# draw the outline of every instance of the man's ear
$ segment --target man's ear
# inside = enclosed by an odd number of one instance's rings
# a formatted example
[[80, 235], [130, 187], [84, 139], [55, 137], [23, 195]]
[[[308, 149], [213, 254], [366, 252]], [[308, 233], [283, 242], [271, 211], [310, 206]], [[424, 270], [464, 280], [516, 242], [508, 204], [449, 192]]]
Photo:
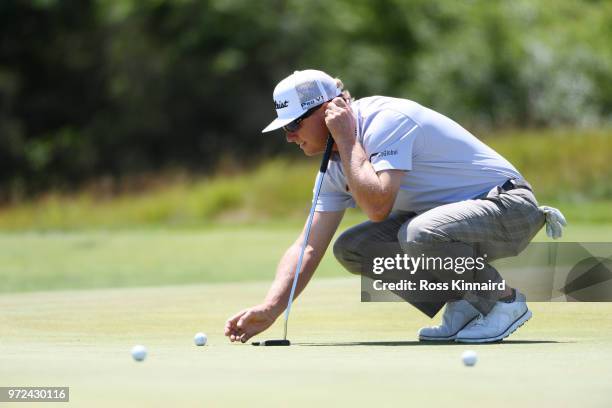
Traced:
[[321, 114], [324, 119], [325, 117], [325, 111], [327, 107], [328, 106], [330, 101], [327, 101], [322, 104], [317, 113], [321, 112], [319, 113]]

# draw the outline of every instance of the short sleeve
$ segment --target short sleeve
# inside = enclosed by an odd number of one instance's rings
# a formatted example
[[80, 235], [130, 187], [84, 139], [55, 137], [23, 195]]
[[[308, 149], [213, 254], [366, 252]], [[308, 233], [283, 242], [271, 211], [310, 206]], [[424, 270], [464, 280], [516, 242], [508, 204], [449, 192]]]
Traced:
[[376, 172], [391, 169], [408, 171], [412, 169], [412, 162], [414, 141], [421, 129], [414, 121], [404, 114], [394, 110], [389, 109], [380, 112], [371, 121], [363, 137], [363, 145], [367, 155]]
[[324, 212], [339, 211], [355, 207], [355, 202], [351, 195], [348, 191], [343, 173], [339, 162], [331, 162], [324, 177], [320, 193], [315, 207], [315, 211], [320, 212]]

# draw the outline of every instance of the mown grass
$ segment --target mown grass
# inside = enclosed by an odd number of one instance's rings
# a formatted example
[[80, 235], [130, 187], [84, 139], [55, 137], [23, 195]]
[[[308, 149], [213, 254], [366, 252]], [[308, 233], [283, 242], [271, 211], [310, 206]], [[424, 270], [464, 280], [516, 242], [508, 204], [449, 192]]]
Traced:
[[[214, 222], [233, 223], [295, 219], [302, 219], [310, 204], [313, 183], [317, 170], [318, 158], [298, 161], [286, 159], [271, 160], [248, 172], [230, 176], [185, 178], [137, 193], [123, 193], [103, 199], [95, 193], [88, 191], [66, 195], [51, 192], [36, 200], [13, 205], [0, 209], [0, 230], [107, 228], [129, 228], [146, 225], [178, 226], [183, 227], [208, 225]], [[530, 131], [526, 132], [505, 132], [498, 135], [485, 135], [484, 140], [511, 161], [533, 185], [541, 203], [560, 207], [572, 222], [612, 223], [612, 165], [609, 158], [612, 147], [612, 131]]]
[[[456, 343], [432, 344], [416, 342], [417, 329], [433, 322], [404, 303], [359, 303], [359, 278], [314, 280], [293, 307], [289, 323], [290, 347], [253, 347], [248, 344], [230, 344], [223, 334], [224, 320], [246, 306], [259, 303], [268, 286], [264, 283], [233, 283], [144, 288], [29, 293], [0, 296], [1, 353], [0, 376], [5, 384], [70, 386], [70, 406], [89, 407], [243, 406], [254, 407], [368, 407], [372, 406], [533, 407], [560, 406], [607, 407], [611, 405], [612, 326], [607, 324], [612, 308], [610, 303], [530, 303], [535, 317], [503, 343], [468, 346]], [[134, 363], [129, 351], [134, 344], [144, 344], [149, 351], [146, 361]], [[460, 355], [467, 349], [476, 350], [480, 359], [475, 367], [464, 367]], [[282, 316], [269, 330], [257, 337], [257, 341], [282, 336]], [[195, 347], [191, 339], [198, 330], [207, 333], [209, 341], [205, 347]]]
[[[300, 231], [300, 223], [292, 222], [272, 228], [268, 225], [228, 226], [198, 230], [158, 229], [98, 231], [91, 230], [62, 232], [0, 232], [0, 294], [26, 291], [174, 285], [208, 282], [272, 281], [278, 261], [284, 252], [296, 239]], [[612, 225], [572, 224], [566, 230], [562, 241], [577, 242], [610, 242], [612, 238]], [[349, 275], [336, 260], [330, 248], [316, 271], [316, 277], [339, 277]], [[345, 219], [338, 230], [337, 235], [362, 219], [351, 215]], [[541, 230], [534, 241], [551, 242]]]

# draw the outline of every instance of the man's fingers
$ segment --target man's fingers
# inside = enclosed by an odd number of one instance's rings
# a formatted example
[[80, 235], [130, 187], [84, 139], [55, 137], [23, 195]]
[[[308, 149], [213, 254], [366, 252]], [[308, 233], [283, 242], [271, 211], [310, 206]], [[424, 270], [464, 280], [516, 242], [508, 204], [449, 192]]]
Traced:
[[225, 329], [225, 334], [231, 342], [241, 341], [239, 342], [246, 342], [255, 335], [262, 331], [262, 327], [267, 327], [266, 324], [269, 320], [265, 312], [262, 311], [255, 307], [255, 308], [246, 309], [235, 315], [226, 322]]
[[244, 309], [234, 315], [228, 319], [228, 322], [235, 322], [239, 320], [239, 318], [247, 312], [247, 309]]
[[228, 337], [231, 342], [235, 342], [239, 341], [243, 343], [244, 343], [249, 340], [252, 336], [252, 334], [245, 331], [246, 332], [236, 332], [230, 333]]
[[242, 329], [247, 320], [251, 317], [252, 313], [251, 311], [245, 313], [245, 314], [241, 316], [236, 325], [239, 329]]
[[232, 328], [226, 328], [225, 331], [225, 336], [239, 335], [240, 333], [240, 331], [235, 328], [231, 327]]
[[235, 316], [226, 321], [224, 329], [224, 334], [227, 336], [235, 331], [236, 325], [236, 321], [237, 317]]
[[340, 107], [346, 107], [348, 106], [345, 101], [342, 97], [337, 97], [331, 100], [332, 104], [337, 106]]
[[232, 342], [238, 340], [238, 336], [242, 333], [237, 323], [240, 321], [241, 317], [245, 314], [246, 310], [243, 310], [230, 318], [226, 322], [224, 330], [225, 335], [229, 337]]
[[225, 323], [225, 329], [230, 329], [235, 325], [235, 321], [230, 318]]
[[234, 315], [227, 320], [226, 323], [225, 327], [231, 328], [236, 326], [237, 323], [244, 314], [247, 313], [247, 309], [243, 310]]

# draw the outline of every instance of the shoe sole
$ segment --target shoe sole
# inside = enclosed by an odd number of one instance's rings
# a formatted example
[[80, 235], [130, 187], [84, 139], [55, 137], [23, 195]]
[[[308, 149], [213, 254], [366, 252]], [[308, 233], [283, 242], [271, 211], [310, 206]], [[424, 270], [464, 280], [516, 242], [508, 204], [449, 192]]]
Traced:
[[443, 342], [454, 341], [455, 341], [456, 337], [457, 334], [475, 320], [478, 316], [479, 315], [477, 315], [467, 322], [458, 330], [453, 334], [449, 336], [443, 337], [439, 337], [423, 336], [419, 335], [419, 341]]
[[507, 337], [528, 321], [532, 317], [532, 313], [528, 308], [527, 311], [511, 324], [501, 335], [493, 337], [483, 338], [456, 338], [455, 341], [461, 343], [490, 343], [502, 340]]

